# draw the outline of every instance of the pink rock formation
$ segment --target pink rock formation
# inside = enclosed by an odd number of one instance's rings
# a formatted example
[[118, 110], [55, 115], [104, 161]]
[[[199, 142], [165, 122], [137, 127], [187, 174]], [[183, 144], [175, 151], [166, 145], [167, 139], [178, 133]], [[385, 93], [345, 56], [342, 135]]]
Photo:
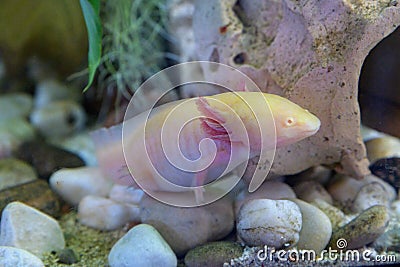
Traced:
[[[319, 117], [322, 123], [320, 131], [314, 136], [278, 151], [271, 171], [276, 174], [294, 174], [310, 167], [322, 164], [329, 165], [346, 174], [359, 178], [369, 173], [365, 148], [360, 135], [360, 114], [357, 100], [359, 75], [364, 60], [372, 48], [400, 25], [400, 5], [395, 1], [386, 0], [370, 1], [336, 0], [281, 0], [237, 0], [205, 1], [197, 0], [193, 24], [199, 59], [221, 62], [238, 68], [252, 78], [263, 91], [281, 95], [306, 108]], [[217, 77], [218, 70], [203, 70], [205, 77]]]

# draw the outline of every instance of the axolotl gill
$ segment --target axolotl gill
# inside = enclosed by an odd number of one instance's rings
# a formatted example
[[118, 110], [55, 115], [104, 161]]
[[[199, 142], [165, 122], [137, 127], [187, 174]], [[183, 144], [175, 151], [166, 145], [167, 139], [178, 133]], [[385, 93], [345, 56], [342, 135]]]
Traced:
[[[92, 137], [95, 143], [98, 162], [103, 171], [120, 184], [133, 186], [146, 185], [146, 190], [160, 191], [184, 191], [193, 186], [200, 186], [212, 181], [224, 173], [233, 169], [250, 158], [260, 154], [261, 149], [270, 149], [277, 148], [291, 144], [313, 135], [319, 130], [320, 120], [313, 114], [294, 103], [280, 96], [265, 93], [243, 91], [245, 92], [230, 92], [209, 96], [181, 100], [165, 104], [154, 109], [149, 117], [144, 113], [138, 115], [119, 125], [94, 131]], [[180, 160], [184, 157], [192, 161], [202, 156], [207, 157], [208, 151], [215, 152], [215, 156], [211, 164], [206, 168], [199, 171], [191, 171], [180, 167]], [[260, 105], [260, 99], [267, 102], [274, 121], [271, 125], [275, 125], [275, 133], [276, 139], [270, 136], [260, 134], [260, 123], [266, 123], [261, 119], [270, 120], [262, 115], [259, 122], [256, 118], [258, 113], [265, 113], [265, 106]], [[165, 155], [166, 144], [178, 147], [180, 153], [173, 153], [172, 158]], [[214, 143], [213, 147], [203, 144], [203, 151], [199, 149], [203, 139], [211, 139]], [[181, 115], [187, 118], [195, 118], [182, 127]], [[181, 190], [171, 187], [170, 183], [185, 187]], [[245, 135], [240, 132], [243, 126], [247, 134]], [[162, 134], [166, 135], [168, 139], [161, 139]], [[122, 127], [126, 127], [122, 135]]]

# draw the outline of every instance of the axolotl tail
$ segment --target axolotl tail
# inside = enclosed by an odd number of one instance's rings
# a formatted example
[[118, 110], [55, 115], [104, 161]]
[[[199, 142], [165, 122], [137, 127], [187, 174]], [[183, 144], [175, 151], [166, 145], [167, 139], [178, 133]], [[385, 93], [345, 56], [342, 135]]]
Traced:
[[103, 172], [115, 181], [116, 183], [124, 185], [134, 185], [135, 183], [128, 170], [123, 152], [122, 133], [122, 128], [123, 124], [119, 124], [108, 128], [102, 128], [98, 130], [91, 132], [91, 137], [94, 142], [95, 146], [98, 163]]

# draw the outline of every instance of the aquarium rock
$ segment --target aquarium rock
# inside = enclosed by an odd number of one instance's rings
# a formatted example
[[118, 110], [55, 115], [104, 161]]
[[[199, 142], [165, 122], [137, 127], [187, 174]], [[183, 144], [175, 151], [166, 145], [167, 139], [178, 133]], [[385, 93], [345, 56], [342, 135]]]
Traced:
[[177, 267], [177, 260], [176, 256], [170, 247], [157, 230], [150, 225], [144, 224], [140, 224], [131, 229], [119, 240], [118, 240], [109, 253], [108, 260], [110, 267], [143, 267], [154, 266]]
[[16, 153], [16, 157], [31, 164], [36, 170], [40, 178], [47, 179], [56, 171], [63, 168], [74, 168], [84, 166], [84, 161], [78, 156], [57, 146], [40, 141], [30, 141], [24, 143], [20, 145]]
[[49, 216], [35, 209], [20, 202], [12, 202], [6, 206], [2, 213], [0, 229], [0, 246], [11, 246], [27, 250], [28, 251], [39, 257], [48, 252], [60, 250], [65, 247], [65, 243], [63, 233], [57, 221]]
[[325, 213], [325, 214], [329, 219], [331, 223], [332, 229], [334, 231], [345, 224], [346, 222], [346, 218], [344, 213], [340, 209], [321, 199], [315, 199], [314, 201], [309, 204], [311, 204], [315, 206], [323, 212]]
[[[271, 171], [276, 174], [293, 174], [320, 164], [337, 164], [335, 170], [359, 178], [369, 174], [366, 152], [360, 133], [360, 112], [357, 100], [359, 75], [364, 60], [372, 48], [400, 25], [400, 7], [396, 1], [350, 1], [338, 0], [321, 2], [317, 0], [305, 1], [247, 0], [239, 1], [229, 0], [208, 2], [198, 0], [196, 4], [193, 25], [199, 60], [208, 60], [227, 64], [237, 68], [252, 78], [262, 91], [279, 94], [308, 109], [321, 120], [321, 128], [316, 135], [284, 148], [278, 149]], [[204, 69], [205, 78], [217, 82], [227, 78], [217, 74], [218, 70]]]
[[35, 267], [44, 267], [44, 263], [41, 260], [41, 259], [26, 250], [14, 247], [6, 246], [0, 246], [0, 266], [7, 267], [20, 267], [24, 266]]
[[0, 96], [0, 121], [15, 118], [28, 118], [33, 106], [33, 100], [31, 95], [24, 93], [11, 93], [5, 94]]
[[199, 246], [191, 250], [185, 255], [184, 262], [187, 267], [207, 267], [224, 266], [224, 262], [230, 262], [231, 259], [240, 257], [243, 252], [243, 248], [237, 243], [232, 242], [228, 241], [220, 241], [208, 243], [204, 245]]
[[297, 249], [312, 250], [318, 254], [325, 248], [329, 241], [331, 237], [332, 233], [332, 228], [330, 220], [321, 210], [314, 206], [304, 201], [297, 199], [290, 199], [294, 202], [299, 206], [302, 216], [302, 225], [299, 239], [296, 245]]
[[31, 124], [28, 123], [26, 119], [22, 118], [13, 118], [15, 119], [0, 120], [0, 158], [8, 157], [12, 155], [18, 148], [21, 144], [27, 141], [33, 140], [36, 134], [34, 129]]
[[346, 211], [359, 212], [364, 210], [374, 205], [383, 205], [389, 207], [390, 203], [396, 199], [396, 191], [391, 185], [373, 175], [368, 175], [362, 180], [355, 180], [348, 176], [340, 175], [336, 175], [328, 186], [328, 191], [336, 202]]
[[323, 185], [316, 181], [305, 181], [295, 184], [293, 188], [298, 198], [310, 203], [316, 199], [321, 199], [325, 201], [330, 204], [334, 203], [333, 202], [332, 198], [328, 192], [326, 190]]
[[19, 201], [24, 203], [45, 213], [54, 217], [58, 217], [60, 214], [60, 200], [56, 194], [50, 189], [50, 187], [46, 181], [40, 179], [36, 179], [31, 182], [25, 183], [21, 185], [16, 186], [0, 191], [0, 212], [10, 203], [14, 201]]
[[110, 178], [105, 176], [98, 167], [81, 167], [77, 168], [66, 168], [59, 170], [52, 174], [49, 180], [50, 185], [53, 191], [60, 195], [62, 199], [72, 205], [78, 205], [81, 200], [86, 196], [91, 195], [106, 197], [109, 193], [113, 184]]
[[82, 107], [77, 103], [73, 101], [69, 100], [60, 100], [62, 101], [53, 102], [45, 106], [40, 108], [34, 109], [30, 116], [30, 120], [33, 126], [45, 137], [50, 139], [61, 138], [65, 137], [74, 133], [76, 133], [83, 129], [86, 121], [86, 115]]
[[296, 245], [299, 240], [299, 237], [302, 226], [302, 215], [299, 206], [292, 201], [286, 200], [255, 199], [249, 201], [242, 206], [238, 214], [236, 229], [239, 237], [246, 245], [255, 246], [262, 246], [267, 245], [278, 249], [283, 248], [288, 248]]
[[236, 196], [234, 204], [236, 218], [238, 216], [241, 206], [245, 203], [251, 200], [256, 199], [270, 199], [275, 200], [285, 198], [296, 198], [296, 195], [293, 190], [290, 186], [282, 182], [276, 181], [265, 181], [254, 193], [249, 193], [247, 187], [242, 189], [238, 195]]
[[384, 136], [386, 137], [376, 138], [368, 141], [366, 144], [368, 158], [372, 164], [376, 162], [376, 161], [380, 159], [396, 157], [400, 158], [400, 139], [395, 137], [389, 136]]
[[140, 214], [142, 223], [146, 223], [155, 227], [165, 239], [178, 256], [183, 256], [189, 250], [199, 245], [205, 244], [207, 242], [219, 240], [228, 235], [234, 227], [234, 217], [231, 199], [225, 197], [215, 202], [205, 206], [190, 208], [184, 208], [167, 205], [160, 202], [146, 195], [144, 195], [140, 205]]
[[131, 186], [127, 186], [116, 184], [114, 184], [109, 194], [109, 198], [115, 201], [128, 204], [139, 205], [142, 198], [144, 194], [144, 191], [140, 189], [135, 188]]
[[78, 214], [79, 220], [82, 224], [96, 229], [108, 231], [114, 230], [119, 228], [130, 222], [140, 222], [140, 217], [139, 215], [140, 211], [138, 206], [120, 203], [104, 197], [90, 195], [83, 198], [80, 202], [78, 208]]
[[338, 240], [342, 238], [346, 240], [346, 249], [353, 249], [360, 248], [370, 243], [376, 239], [385, 232], [389, 222], [390, 218], [389, 210], [384, 206], [376, 205], [366, 210], [350, 222], [339, 229], [333, 233], [329, 246], [333, 249], [338, 249]]
[[71, 86], [68, 86], [62, 83], [55, 79], [47, 79], [41, 81], [36, 85], [35, 92], [34, 101], [34, 105], [36, 109], [44, 107], [54, 102], [65, 100], [70, 100], [79, 103], [82, 99], [83, 94], [80, 88], [76, 88]]
[[31, 166], [24, 162], [20, 160], [13, 158], [7, 158], [5, 159], [0, 159], [0, 190], [15, 186], [36, 180], [38, 177], [35, 171]]

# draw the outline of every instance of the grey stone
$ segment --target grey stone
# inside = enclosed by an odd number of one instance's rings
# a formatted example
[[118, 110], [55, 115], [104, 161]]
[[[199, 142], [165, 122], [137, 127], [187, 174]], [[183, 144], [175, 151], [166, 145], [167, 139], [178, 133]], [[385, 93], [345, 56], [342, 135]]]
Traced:
[[[367, 244], [371, 243], [381, 235], [383, 234], [387, 227], [390, 219], [389, 211], [386, 206], [376, 205], [366, 210], [350, 222], [339, 229], [333, 233], [329, 246], [334, 249], [340, 248], [353, 249], [360, 248]], [[341, 245], [340, 241], [345, 239], [345, 247], [338, 247], [338, 245]]]
[[35, 171], [31, 166], [24, 162], [20, 160], [12, 158], [7, 158], [5, 159], [0, 159], [0, 190], [1, 190], [18, 185], [33, 181], [37, 179], [37, 175]]
[[42, 261], [36, 256], [25, 250], [18, 248], [6, 246], [0, 246], [0, 266], [5, 267], [44, 267], [44, 265]]
[[301, 228], [299, 240], [296, 245], [298, 249], [311, 250], [315, 251], [318, 255], [326, 246], [331, 238], [332, 232], [332, 228], [330, 220], [321, 210], [314, 206], [304, 201], [297, 199], [291, 199], [299, 206], [302, 216], [302, 228]]
[[299, 241], [299, 237], [302, 226], [302, 215], [300, 209], [297, 204], [289, 200], [282, 200], [254, 199], [256, 200], [251, 200], [244, 204], [240, 210], [236, 226], [238, 235], [246, 245], [255, 246], [261, 246], [266, 245], [277, 248], [285, 248], [293, 246]]
[[40, 258], [43, 254], [43, 253], [60, 250], [65, 247], [65, 243], [63, 233], [57, 221], [49, 216], [31, 207], [19, 202], [12, 202], [6, 206], [2, 213], [0, 235], [0, 246], [11, 246], [27, 250]]
[[177, 266], [177, 259], [171, 248], [154, 227], [146, 224], [141, 224], [134, 227], [119, 240], [118, 240], [109, 253], [108, 260], [111, 267], [159, 267], [157, 266], [173, 267]]

